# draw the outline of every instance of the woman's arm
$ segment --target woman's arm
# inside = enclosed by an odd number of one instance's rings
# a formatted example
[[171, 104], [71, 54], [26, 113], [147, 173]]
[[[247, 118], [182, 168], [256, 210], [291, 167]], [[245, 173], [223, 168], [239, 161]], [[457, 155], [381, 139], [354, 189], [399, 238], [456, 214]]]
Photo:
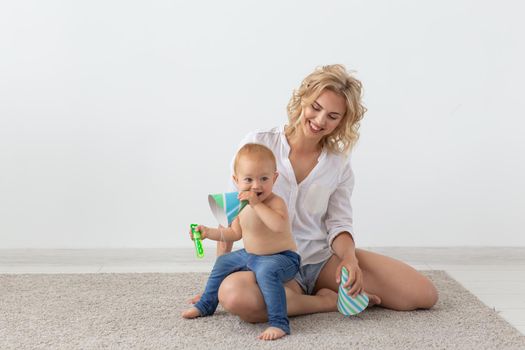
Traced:
[[342, 260], [347, 258], [349, 259], [353, 259], [357, 260], [355, 252], [355, 244], [353, 239], [350, 233], [345, 231], [340, 233], [332, 242], [332, 249], [338, 257]]
[[349, 277], [345, 287], [353, 286], [348, 293], [354, 297], [363, 290], [363, 278], [362, 272], [359, 266], [355, 251], [355, 243], [353, 237], [353, 219], [351, 203], [350, 201], [354, 185], [354, 176], [349, 162], [347, 162], [344, 167], [337, 187], [330, 197], [325, 223], [328, 231], [328, 243], [331, 250], [341, 261], [336, 270], [335, 282], [340, 283], [341, 270], [344, 266], [349, 272]]
[[333, 241], [343, 233], [346, 232], [345, 236], [352, 240], [352, 246], [355, 251], [353, 236], [354, 235], [353, 222], [353, 215], [351, 201], [352, 194], [354, 186], [354, 175], [349, 162], [348, 161], [342, 170], [337, 187], [330, 196], [325, 219], [325, 223], [328, 233], [328, 244], [334, 254], [336, 252], [333, 248]]

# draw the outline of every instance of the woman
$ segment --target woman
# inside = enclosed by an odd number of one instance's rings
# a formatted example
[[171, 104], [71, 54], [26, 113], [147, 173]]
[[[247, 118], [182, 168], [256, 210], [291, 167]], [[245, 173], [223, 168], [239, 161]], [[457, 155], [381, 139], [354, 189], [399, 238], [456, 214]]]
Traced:
[[[272, 149], [277, 159], [277, 167], [280, 175], [273, 190], [287, 202], [292, 224], [292, 231], [302, 259], [302, 266], [296, 277], [285, 285], [288, 315], [293, 316], [321, 312], [336, 311], [338, 285], [342, 267], [346, 267], [349, 273], [350, 294], [354, 296], [364, 291], [369, 297], [371, 306], [376, 304], [395, 310], [410, 310], [432, 307], [438, 300], [437, 292], [430, 280], [409, 266], [397, 260], [371, 252], [355, 248], [353, 237], [352, 214], [350, 199], [354, 183], [354, 179], [348, 155], [358, 138], [359, 124], [366, 110], [361, 103], [361, 83], [349, 74], [342, 65], [332, 65], [319, 68], [305, 78], [299, 88], [293, 94], [288, 106], [289, 124], [269, 131], [250, 133], [241, 144], [249, 142], [260, 143]], [[265, 322], [267, 318], [264, 300], [252, 272], [235, 272], [224, 280], [219, 289], [219, 300], [224, 309], [249, 322]], [[217, 248], [218, 255], [231, 251], [232, 244], [220, 243]]]

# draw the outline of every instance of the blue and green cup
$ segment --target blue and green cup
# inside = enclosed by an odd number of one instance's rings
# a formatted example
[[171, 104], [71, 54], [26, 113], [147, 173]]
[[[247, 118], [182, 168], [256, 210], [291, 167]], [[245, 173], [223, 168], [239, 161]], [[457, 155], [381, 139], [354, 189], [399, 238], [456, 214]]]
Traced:
[[229, 227], [233, 221], [248, 202], [246, 201], [240, 201], [238, 198], [238, 192], [225, 192], [227, 193], [211, 194], [208, 197], [209, 204], [213, 214], [217, 220], [219, 224], [225, 227]]
[[369, 300], [368, 296], [362, 293], [359, 294], [356, 298], [352, 298], [348, 293], [348, 292], [351, 287], [351, 284], [348, 289], [343, 287], [348, 280], [349, 275], [347, 270], [344, 266], [342, 269], [341, 278], [338, 294], [338, 298], [337, 307], [339, 312], [345, 316], [353, 316], [358, 314], [364, 310], [368, 306]]

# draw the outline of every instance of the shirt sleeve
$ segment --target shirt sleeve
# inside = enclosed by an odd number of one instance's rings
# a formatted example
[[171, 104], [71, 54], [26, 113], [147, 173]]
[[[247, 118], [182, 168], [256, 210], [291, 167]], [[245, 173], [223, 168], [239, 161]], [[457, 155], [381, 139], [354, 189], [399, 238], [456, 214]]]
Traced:
[[230, 178], [228, 184], [228, 191], [230, 192], [234, 192], [238, 190], [236, 185], [232, 177], [234, 173], [234, 161], [238, 150], [244, 145], [248, 143], [258, 143], [256, 137], [257, 133], [253, 132], [251, 132], [244, 137], [239, 144], [235, 152], [232, 157], [230, 164]]
[[329, 200], [325, 222], [328, 234], [327, 240], [331, 252], [335, 253], [332, 248], [333, 241], [337, 236], [343, 232], [349, 232], [354, 239], [353, 222], [353, 216], [351, 202], [351, 197], [354, 186], [354, 176], [349, 159], [345, 165], [340, 177], [340, 179], [336, 189], [331, 195]]

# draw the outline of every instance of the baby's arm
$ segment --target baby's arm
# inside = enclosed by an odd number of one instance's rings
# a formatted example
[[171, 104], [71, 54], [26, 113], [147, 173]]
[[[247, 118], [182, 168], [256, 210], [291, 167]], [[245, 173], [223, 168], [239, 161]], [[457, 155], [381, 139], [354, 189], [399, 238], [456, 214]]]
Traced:
[[257, 214], [263, 222], [271, 231], [276, 232], [286, 232], [290, 230], [289, 223], [287, 207], [285, 202], [279, 197], [274, 197], [268, 205], [262, 202], [257, 203], [256, 205], [252, 206], [253, 209]]
[[202, 225], [199, 225], [196, 229], [201, 232], [201, 237], [204, 239], [208, 238], [209, 239], [217, 241], [239, 241], [242, 237], [242, 231], [238, 222], [238, 217], [232, 223], [231, 227], [227, 227], [213, 228]]

